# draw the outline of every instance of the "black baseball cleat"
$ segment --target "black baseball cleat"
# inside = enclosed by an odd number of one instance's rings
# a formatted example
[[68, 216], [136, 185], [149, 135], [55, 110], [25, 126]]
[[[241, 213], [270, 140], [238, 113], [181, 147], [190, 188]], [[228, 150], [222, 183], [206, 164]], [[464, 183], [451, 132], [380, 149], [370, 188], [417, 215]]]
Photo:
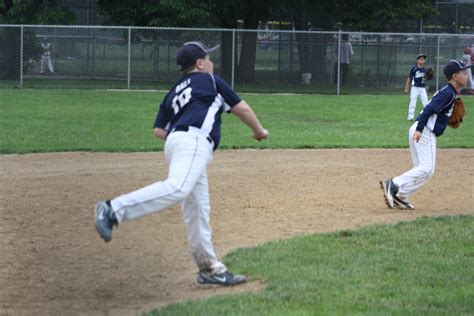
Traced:
[[112, 209], [106, 202], [107, 201], [103, 201], [96, 204], [95, 211], [95, 217], [96, 229], [101, 237], [105, 242], [109, 242], [112, 238], [112, 230], [114, 225], [118, 226], [118, 221]]
[[393, 196], [394, 205], [398, 208], [401, 209], [406, 209], [413, 210], [415, 209], [414, 205], [413, 205], [409, 203], [404, 201], [398, 197], [397, 196]]
[[202, 285], [217, 285], [230, 286], [240, 284], [246, 282], [246, 277], [242, 275], [235, 275], [228, 271], [221, 274], [216, 274], [212, 275], [208, 273], [204, 272], [199, 272], [198, 275], [197, 282]]
[[381, 188], [383, 189], [383, 190], [386, 203], [389, 208], [393, 208], [395, 207], [394, 202], [394, 197], [397, 193], [399, 189], [393, 182], [392, 179], [386, 179], [388, 180], [380, 181]]

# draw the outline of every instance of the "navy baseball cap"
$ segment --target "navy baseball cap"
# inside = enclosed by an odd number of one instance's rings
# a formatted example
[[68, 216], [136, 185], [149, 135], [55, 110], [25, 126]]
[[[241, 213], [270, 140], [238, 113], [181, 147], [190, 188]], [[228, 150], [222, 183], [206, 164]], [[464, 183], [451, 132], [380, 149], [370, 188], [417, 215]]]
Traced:
[[470, 66], [466, 66], [463, 61], [464, 60], [450, 60], [445, 66], [443, 70], [445, 77], [448, 77], [453, 74], [462, 70], [464, 70], [472, 67], [472, 65]]
[[211, 48], [207, 48], [202, 42], [194, 41], [190, 42], [187, 42], [183, 44], [177, 53], [176, 59], [177, 65], [181, 66], [181, 72], [188, 68], [194, 65], [197, 59], [201, 59], [212, 52], [216, 51], [220, 46], [220, 45], [215, 46]]
[[419, 55], [418, 53], [416, 60], [418, 60], [418, 59], [423, 57], [425, 60], [427, 57], [428, 56], [422, 53], [420, 53]]

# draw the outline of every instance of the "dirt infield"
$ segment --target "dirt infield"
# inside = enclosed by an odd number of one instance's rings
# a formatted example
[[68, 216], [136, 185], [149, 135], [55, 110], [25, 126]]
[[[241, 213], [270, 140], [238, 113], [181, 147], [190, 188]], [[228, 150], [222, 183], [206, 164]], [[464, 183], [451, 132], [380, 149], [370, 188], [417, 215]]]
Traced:
[[[163, 153], [122, 154], [106, 153], [67, 153], [0, 156], [0, 314], [134, 315], [152, 308], [186, 299], [206, 297], [218, 294], [260, 290], [264, 286], [255, 278], [245, 285], [232, 288], [202, 289], [196, 283], [196, 269], [187, 250], [184, 225], [178, 207], [134, 221], [125, 222], [115, 231], [112, 242], [105, 244], [95, 232], [93, 210], [96, 201], [122, 194], [164, 178], [167, 172]], [[388, 210], [384, 203], [378, 181], [406, 170], [411, 165], [408, 149], [393, 150], [273, 150], [218, 151], [209, 169], [212, 211], [213, 241], [219, 256], [235, 248], [252, 246], [270, 240], [285, 238], [295, 235], [360, 227], [377, 223], [393, 223], [402, 220], [411, 220], [422, 215], [474, 214], [474, 149], [438, 150], [437, 169], [433, 178], [411, 201], [416, 207], [416, 211]], [[469, 169], [452, 168], [461, 165]]]

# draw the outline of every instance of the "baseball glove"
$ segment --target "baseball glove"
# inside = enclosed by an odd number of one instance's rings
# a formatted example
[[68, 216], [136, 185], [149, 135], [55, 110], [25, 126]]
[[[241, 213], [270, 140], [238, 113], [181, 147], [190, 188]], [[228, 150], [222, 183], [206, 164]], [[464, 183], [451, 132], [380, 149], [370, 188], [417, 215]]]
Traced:
[[432, 68], [429, 68], [425, 74], [424, 77], [425, 81], [428, 80], [432, 80], [434, 76], [434, 72]]
[[449, 119], [448, 125], [453, 128], [458, 128], [463, 121], [463, 118], [465, 114], [465, 109], [463, 101], [460, 97], [457, 97], [454, 102], [453, 109], [452, 113]]

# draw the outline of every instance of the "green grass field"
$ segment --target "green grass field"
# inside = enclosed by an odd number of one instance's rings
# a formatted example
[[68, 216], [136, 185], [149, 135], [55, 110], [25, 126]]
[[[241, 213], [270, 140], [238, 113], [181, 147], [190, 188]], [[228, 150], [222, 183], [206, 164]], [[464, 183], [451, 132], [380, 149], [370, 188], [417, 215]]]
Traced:
[[357, 230], [298, 237], [283, 241], [270, 242], [251, 249], [239, 249], [226, 256], [226, 263], [231, 269], [265, 280], [267, 287], [260, 293], [235, 296], [220, 296], [208, 300], [183, 303], [152, 311], [149, 315], [471, 315], [474, 311], [474, 216], [454, 216], [435, 218], [426, 217], [409, 223], [401, 223], [392, 226], [380, 225]]
[[[152, 127], [158, 106], [164, 94], [156, 92], [85, 90], [30, 90], [0, 89], [0, 153], [56, 152], [61, 151], [103, 151], [124, 152], [161, 150], [164, 143], [152, 138]], [[271, 135], [267, 141], [259, 143], [250, 138], [250, 130], [233, 115], [223, 115], [221, 149], [240, 148], [391, 148], [408, 147], [407, 134], [410, 123], [406, 121], [408, 96], [374, 96], [368, 95], [346, 96], [308, 95], [246, 95], [242, 97], [250, 103]], [[467, 117], [466, 122], [457, 130], [448, 129], [438, 143], [441, 148], [456, 147], [465, 148], [474, 146], [474, 126]], [[474, 98], [465, 97], [468, 112], [474, 105]]]
[[[264, 291], [254, 294], [219, 296], [208, 300], [184, 302], [152, 311], [151, 315], [373, 315], [473, 315], [474, 308], [474, 216], [453, 216], [437, 218], [423, 218], [413, 222], [387, 226], [374, 226], [357, 230], [297, 237], [282, 241], [270, 242], [251, 249], [239, 249], [225, 256], [225, 262], [233, 272], [243, 273], [254, 279], [262, 279], [266, 284]], [[131, 91], [65, 90], [20, 90], [0, 89], [0, 154], [72, 151], [106, 151], [121, 152], [162, 150], [163, 143], [152, 138], [152, 125], [163, 93]], [[408, 101], [407, 96], [392, 96], [250, 95], [242, 97], [249, 102], [271, 133], [269, 140], [259, 143], [250, 138], [250, 131], [233, 115], [224, 115], [222, 148], [382, 148], [407, 147], [407, 131], [410, 124], [405, 120]], [[474, 148], [474, 127], [468, 115], [464, 124], [457, 130], [448, 129], [438, 141], [439, 147]], [[465, 97], [468, 113], [474, 106], [474, 98]]]

